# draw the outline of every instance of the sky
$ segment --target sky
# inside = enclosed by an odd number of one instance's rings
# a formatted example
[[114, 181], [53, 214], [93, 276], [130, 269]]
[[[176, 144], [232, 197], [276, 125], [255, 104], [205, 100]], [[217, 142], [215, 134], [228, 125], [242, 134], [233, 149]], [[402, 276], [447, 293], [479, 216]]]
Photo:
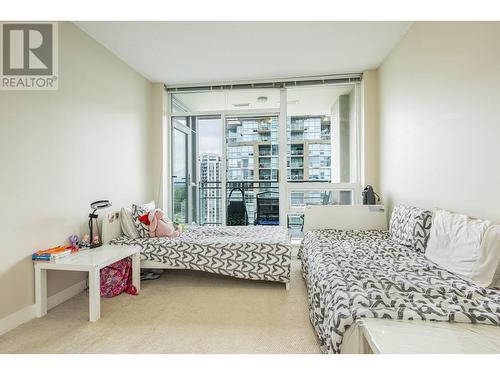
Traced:
[[206, 153], [213, 153], [221, 155], [222, 153], [222, 123], [221, 119], [198, 119], [198, 129], [197, 133], [199, 145], [199, 154]]
[[[214, 153], [222, 156], [222, 147], [223, 143], [222, 132], [222, 123], [221, 119], [198, 119], [198, 129], [197, 134], [199, 146], [199, 151], [198, 155], [205, 153]], [[186, 138], [174, 138], [175, 147], [174, 145], [175, 152], [174, 175], [179, 176], [185, 176], [187, 172], [186, 167], [187, 160], [186, 159], [185, 148], [182, 148]]]

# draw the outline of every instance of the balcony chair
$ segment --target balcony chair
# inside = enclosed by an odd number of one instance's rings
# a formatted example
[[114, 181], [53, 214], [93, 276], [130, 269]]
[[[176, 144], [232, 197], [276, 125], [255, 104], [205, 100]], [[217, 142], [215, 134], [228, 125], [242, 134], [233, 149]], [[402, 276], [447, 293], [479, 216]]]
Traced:
[[254, 222], [255, 225], [279, 225], [279, 199], [277, 191], [266, 191], [256, 194], [256, 214]]

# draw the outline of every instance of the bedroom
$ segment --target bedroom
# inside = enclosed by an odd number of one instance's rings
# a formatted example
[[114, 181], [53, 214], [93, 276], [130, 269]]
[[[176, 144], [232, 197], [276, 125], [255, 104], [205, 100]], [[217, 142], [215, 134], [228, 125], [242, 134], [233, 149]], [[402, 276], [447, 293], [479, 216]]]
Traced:
[[[133, 13], [120, 22], [96, 21], [116, 16], [67, 15], [54, 22], [48, 17], [32, 17], [50, 26], [51, 55], [42, 52], [46, 33], [33, 21], [27, 34], [21, 9], [2, 24], [2, 71], [0, 97], [3, 214], [2, 221], [3, 246], [0, 270], [0, 353], [185, 354], [314, 354], [340, 352], [423, 353], [500, 353], [498, 296], [495, 287], [498, 258], [496, 230], [500, 209], [496, 197], [499, 128], [497, 120], [500, 51], [495, 47], [500, 39], [499, 22], [413, 21], [403, 15], [369, 21], [350, 16], [346, 20], [288, 21], [211, 22], [133, 21]], [[354, 321], [336, 327], [338, 296], [356, 284], [345, 275], [333, 278], [337, 266], [365, 275], [360, 292], [380, 288], [383, 271], [363, 268], [358, 259], [377, 258], [380, 247], [390, 248], [398, 259], [380, 261], [373, 266], [426, 268], [438, 264], [431, 275], [435, 294], [451, 287], [443, 302], [436, 297], [417, 309], [415, 320], [445, 320], [414, 326], [408, 323], [411, 307], [399, 314], [381, 312], [383, 319], [372, 319], [355, 310], [348, 310]], [[484, 253], [459, 253], [447, 258], [435, 251], [455, 219], [467, 222], [470, 236], [456, 246]], [[109, 266], [120, 261], [131, 277], [124, 280], [123, 293], [112, 298], [101, 298]], [[55, 262], [31, 261], [34, 251], [70, 245], [69, 236], [78, 235], [79, 252]], [[395, 309], [408, 294], [364, 298], [372, 308], [382, 300]], [[402, 233], [421, 224], [425, 228], [423, 250]], [[425, 282], [414, 279], [416, 271], [391, 280], [406, 291]], [[371, 184], [381, 201], [363, 208], [363, 188]], [[371, 230], [381, 236], [354, 237], [327, 230]], [[468, 301], [456, 302], [458, 290], [470, 292], [478, 312], [473, 316]], [[24, 59], [35, 65], [36, 74], [9, 73], [7, 67], [25, 71]], [[428, 318], [424, 310], [430, 306], [444, 306], [440, 318]], [[82, 241], [86, 233], [88, 242], [104, 245], [87, 250]], [[468, 321], [453, 313], [455, 307], [467, 313]], [[104, 264], [91, 259], [100, 250]], [[345, 287], [338, 289], [338, 279], [344, 277]], [[50, 64], [50, 75], [40, 72]], [[421, 339], [433, 335], [433, 344]], [[406, 213], [404, 206], [417, 208]], [[241, 20], [237, 14], [226, 19]]]

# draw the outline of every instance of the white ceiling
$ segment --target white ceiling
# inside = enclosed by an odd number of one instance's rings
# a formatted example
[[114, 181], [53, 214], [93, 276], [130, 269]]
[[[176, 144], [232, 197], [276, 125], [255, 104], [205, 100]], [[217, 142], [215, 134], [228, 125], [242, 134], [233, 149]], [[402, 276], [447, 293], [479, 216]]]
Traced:
[[75, 22], [75, 24], [152, 82], [163, 82], [167, 84], [181, 84], [281, 78], [357, 72], [378, 67], [391, 50], [411, 26], [411, 22], [330, 22]]

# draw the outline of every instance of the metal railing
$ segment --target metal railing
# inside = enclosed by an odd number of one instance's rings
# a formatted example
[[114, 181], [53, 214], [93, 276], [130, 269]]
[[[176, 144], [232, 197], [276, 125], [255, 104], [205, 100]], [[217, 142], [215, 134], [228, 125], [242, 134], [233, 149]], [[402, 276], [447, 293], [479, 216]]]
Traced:
[[[198, 207], [199, 213], [199, 219], [200, 225], [219, 225], [226, 224], [222, 222], [222, 210], [226, 210], [228, 198], [232, 189], [241, 189], [244, 195], [243, 199], [245, 203], [248, 215], [250, 225], [254, 224], [257, 206], [256, 195], [266, 191], [276, 191], [280, 189], [277, 181], [269, 180], [255, 180], [251, 181], [230, 181], [226, 182], [226, 197], [223, 197], [222, 181], [203, 181], [199, 183], [199, 192], [198, 190], [199, 203]], [[241, 193], [231, 195], [231, 200], [242, 200]]]

